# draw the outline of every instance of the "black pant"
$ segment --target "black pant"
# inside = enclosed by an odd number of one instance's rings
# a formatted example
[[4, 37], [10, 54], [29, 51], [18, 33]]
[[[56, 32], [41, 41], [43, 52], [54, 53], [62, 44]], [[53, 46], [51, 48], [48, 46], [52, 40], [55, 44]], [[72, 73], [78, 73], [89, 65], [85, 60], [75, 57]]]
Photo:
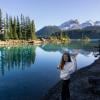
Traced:
[[61, 98], [63, 100], [70, 100], [70, 94], [69, 87], [70, 79], [66, 80], [62, 80], [62, 85]]

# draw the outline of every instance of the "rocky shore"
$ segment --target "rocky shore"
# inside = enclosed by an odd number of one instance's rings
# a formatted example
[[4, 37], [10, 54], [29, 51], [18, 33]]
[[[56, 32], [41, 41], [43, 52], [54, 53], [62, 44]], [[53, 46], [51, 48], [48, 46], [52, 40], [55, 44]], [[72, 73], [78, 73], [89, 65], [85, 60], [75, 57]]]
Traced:
[[41, 44], [44, 42], [46, 42], [38, 39], [36, 40], [11, 40], [1, 41], [0, 39], [0, 46], [4, 46], [15, 45], [20, 45], [23, 44], [21, 45], [26, 44], [38, 44], [36, 45]]
[[[94, 93], [92, 92], [90, 87], [91, 87], [88, 80], [90, 78], [88, 77], [94, 76], [92, 77], [100, 78], [100, 58], [97, 60], [92, 64], [84, 68], [79, 70], [72, 74], [71, 78], [70, 89], [71, 96], [71, 100], [100, 100], [100, 90], [98, 93]], [[49, 90], [47, 94], [45, 94], [45, 96], [41, 99], [44, 100], [60, 100], [59, 97], [60, 99], [61, 86], [61, 82], [63, 81], [59, 81], [56, 85]], [[100, 89], [100, 85], [99, 84], [98, 89]]]

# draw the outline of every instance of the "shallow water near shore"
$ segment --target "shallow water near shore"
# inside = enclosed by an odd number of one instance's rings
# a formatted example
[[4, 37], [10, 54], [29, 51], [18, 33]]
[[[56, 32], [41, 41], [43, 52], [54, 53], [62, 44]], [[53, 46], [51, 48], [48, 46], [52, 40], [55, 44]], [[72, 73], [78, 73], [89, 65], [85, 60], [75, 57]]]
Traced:
[[77, 68], [79, 69], [86, 66], [92, 64], [97, 58], [93, 55], [98, 51], [92, 48], [97, 45], [98, 45], [97, 42], [86, 43], [74, 42], [73, 42], [69, 44], [44, 44], [39, 46], [33, 45], [28, 45], [13, 47], [1, 47], [0, 50], [0, 100], [34, 100], [40, 100], [40, 99], [48, 90], [50, 88], [59, 81], [59, 72], [57, 69], [57, 65], [58, 65], [62, 55], [64, 49], [70, 52], [72, 52], [76, 49], [80, 51], [79, 52], [76, 58], [77, 62]]

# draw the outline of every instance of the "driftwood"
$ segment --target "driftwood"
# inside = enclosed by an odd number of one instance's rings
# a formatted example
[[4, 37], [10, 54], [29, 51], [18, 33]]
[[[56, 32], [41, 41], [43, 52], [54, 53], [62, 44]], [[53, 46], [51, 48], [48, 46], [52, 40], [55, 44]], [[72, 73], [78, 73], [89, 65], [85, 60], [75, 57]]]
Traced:
[[34, 41], [28, 41], [29, 44], [34, 44]]

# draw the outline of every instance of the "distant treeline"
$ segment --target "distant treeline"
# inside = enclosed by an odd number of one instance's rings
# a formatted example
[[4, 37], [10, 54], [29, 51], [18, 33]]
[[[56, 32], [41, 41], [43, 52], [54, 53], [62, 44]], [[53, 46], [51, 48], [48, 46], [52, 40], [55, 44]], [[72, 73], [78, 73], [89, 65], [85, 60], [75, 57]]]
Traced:
[[76, 39], [87, 39], [85, 38], [90, 39], [100, 39], [100, 26], [89, 26], [83, 29], [68, 30], [62, 30], [57, 26], [47, 26], [45, 27], [44, 27], [38, 31], [36, 33], [37, 37], [47, 38], [54, 37], [60, 39], [63, 37], [65, 38]]
[[[86, 28], [88, 29], [81, 29], [73, 30], [69, 30], [57, 32], [52, 34], [51, 36], [56, 37], [58, 38], [62, 36], [62, 37], [66, 37], [66, 36], [70, 38], [71, 39], [83, 39], [87, 38], [94, 39], [100, 39], [100, 31], [97, 30], [99, 29], [93, 30], [94, 29], [90, 29]], [[100, 28], [100, 27], [99, 26], [99, 28]]]
[[34, 20], [32, 20], [28, 17], [26, 17], [21, 14], [20, 18], [19, 16], [15, 17], [14, 15], [14, 17], [10, 16], [6, 13], [6, 15], [4, 18], [1, 10], [0, 8], [0, 39], [2, 40], [17, 39], [15, 40], [22, 39], [27, 40], [31, 39], [35, 39], [36, 38], [35, 33], [35, 27]]

